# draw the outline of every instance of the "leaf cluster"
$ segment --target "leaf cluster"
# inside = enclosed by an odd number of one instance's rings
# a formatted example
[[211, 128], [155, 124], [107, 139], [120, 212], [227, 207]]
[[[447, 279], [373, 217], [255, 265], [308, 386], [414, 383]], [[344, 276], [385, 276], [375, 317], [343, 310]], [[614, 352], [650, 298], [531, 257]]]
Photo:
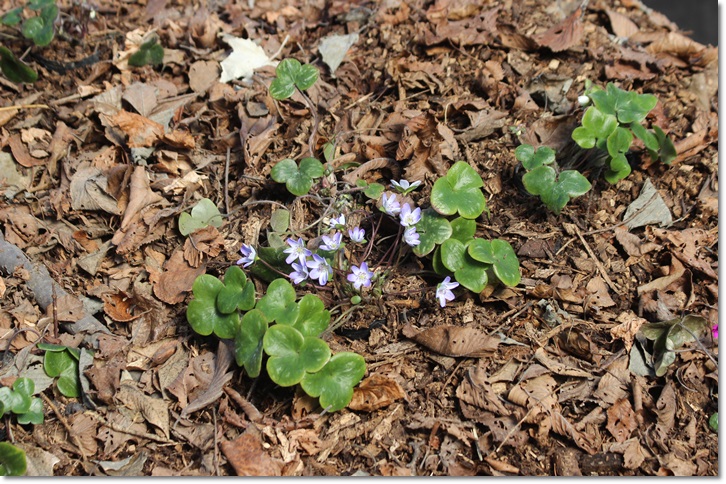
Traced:
[[276, 68], [276, 77], [272, 82], [269, 89], [271, 96], [277, 100], [283, 100], [291, 97], [294, 93], [296, 88], [303, 92], [313, 86], [319, 77], [319, 71], [313, 66], [309, 64], [302, 64], [296, 59], [289, 58], [281, 61]]
[[677, 351], [686, 344], [695, 340], [708, 333], [710, 326], [705, 318], [693, 315], [682, 316], [664, 322], [648, 323], [641, 326], [639, 333], [649, 340], [654, 341], [652, 358], [656, 376], [660, 377], [666, 374], [668, 368], [675, 360]]
[[164, 54], [164, 48], [158, 43], [158, 39], [154, 37], [142, 44], [136, 52], [129, 57], [128, 64], [135, 67], [142, 67], [146, 65], [158, 65], [163, 62]]
[[292, 159], [288, 158], [282, 160], [275, 165], [271, 171], [271, 176], [273, 180], [279, 183], [285, 183], [287, 190], [292, 194], [296, 196], [301, 196], [307, 194], [310, 190], [315, 180], [324, 175], [324, 166], [318, 159], [311, 157], [301, 158], [299, 165]]
[[14, 414], [19, 424], [41, 424], [44, 420], [42, 401], [40, 398], [32, 397], [35, 392], [35, 385], [33, 379], [22, 377], [15, 380], [12, 387], [4, 387], [0, 388], [0, 416], [8, 414]]
[[327, 343], [319, 337], [329, 326], [331, 315], [317, 295], [308, 294], [299, 299], [292, 285], [286, 279], [275, 279], [269, 285], [265, 293], [259, 300], [255, 300], [254, 287], [238, 266], [231, 266], [225, 274], [224, 283], [207, 274], [198, 277], [193, 286], [194, 298], [187, 308], [187, 319], [194, 330], [201, 335], [216, 334], [219, 338], [234, 339], [235, 357], [237, 363], [253, 378], [260, 375], [264, 358], [267, 354], [266, 370], [272, 381], [281, 386], [287, 387], [299, 384], [309, 395], [320, 398], [320, 405], [331, 411], [341, 410], [351, 401], [354, 387], [365, 374], [365, 360], [358, 354], [346, 352], [333, 355]]
[[522, 144], [515, 151], [515, 156], [520, 161], [527, 172], [522, 179], [525, 188], [530, 194], [539, 196], [544, 204], [555, 214], [559, 214], [570, 199], [587, 193], [591, 188], [590, 182], [577, 170], [567, 170], [559, 172], [556, 168], [555, 157], [555, 152], [551, 147], [541, 146], [535, 150], [531, 145]]
[[[445, 176], [435, 181], [431, 195], [431, 208], [424, 210], [420, 220], [416, 227], [420, 243], [412, 251], [420, 257], [433, 252], [432, 262], [435, 271], [440, 274], [453, 274], [454, 278], [464, 287], [476, 293], [482, 292], [490, 281], [497, 280], [509, 286], [516, 286], [521, 278], [518, 260], [510, 244], [502, 240], [494, 240], [490, 241], [475, 237], [476, 229], [475, 219], [487, 210], [485, 198], [481, 190], [483, 183], [480, 175], [470, 166], [460, 160], [452, 166]], [[452, 221], [445, 217], [459, 214]]]
[[0, 23], [7, 26], [16, 26], [22, 24], [20, 28], [24, 37], [32, 41], [36, 46], [43, 47], [49, 45], [53, 39], [55, 34], [54, 23], [58, 16], [59, 10], [54, 0], [30, 0], [26, 6], [31, 11], [37, 12], [37, 14], [24, 19], [22, 14], [25, 7], [17, 7], [5, 13], [0, 19]]
[[57, 383], [58, 390], [65, 396], [71, 398], [76, 398], [80, 396], [79, 362], [80, 356], [80, 351], [76, 348], [59, 345], [44, 343], [39, 343], [38, 348], [45, 351], [44, 360], [44, 369], [47, 375], [53, 378], [58, 378]]
[[651, 94], [639, 94], [633, 91], [626, 91], [617, 87], [612, 83], [608, 83], [605, 89], [593, 85], [586, 93], [594, 104], [586, 110], [582, 120], [582, 125], [573, 130], [572, 139], [581, 147], [587, 149], [596, 148], [608, 154], [608, 165], [604, 176], [607, 181], [614, 184], [628, 176], [631, 172], [631, 168], [625, 156], [635, 137], [640, 138], [654, 162], [660, 159], [668, 165], [676, 158], [676, 152], [673, 143], [658, 126], [654, 126], [652, 131], [646, 129], [642, 123], [648, 114], [657, 105], [657, 97]]

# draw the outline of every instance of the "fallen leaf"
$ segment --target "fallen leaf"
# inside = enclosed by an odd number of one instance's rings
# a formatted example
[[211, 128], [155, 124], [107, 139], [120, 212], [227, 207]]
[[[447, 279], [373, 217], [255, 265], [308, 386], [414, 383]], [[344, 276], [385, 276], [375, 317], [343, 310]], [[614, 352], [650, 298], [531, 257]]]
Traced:
[[615, 338], [621, 339], [624, 343], [625, 348], [629, 353], [636, 335], [643, 324], [648, 321], [635, 315], [632, 311], [628, 311], [620, 313], [616, 320], [619, 324], [610, 329], [610, 334]]
[[53, 470], [54, 466], [61, 461], [57, 456], [38, 447], [20, 443], [17, 445], [25, 452], [27, 465], [27, 470], [25, 475], [28, 477], [51, 477], [54, 475]]
[[568, 376], [588, 378], [594, 378], [594, 375], [588, 372], [562, 363], [550, 357], [544, 348], [540, 347], [534, 352], [534, 358], [549, 370], [559, 375]]
[[122, 99], [126, 101], [143, 117], [148, 118], [158, 104], [157, 93], [157, 88], [149, 84], [137, 82], [125, 88]]
[[607, 285], [601, 276], [594, 276], [588, 283], [586, 287], [590, 297], [588, 302], [593, 305], [600, 308], [614, 307], [615, 303], [609, 294]]
[[108, 180], [100, 169], [90, 166], [84, 166], [78, 168], [71, 178], [70, 188], [71, 206], [74, 210], [91, 210], [89, 211], [101, 210], [116, 215], [120, 214], [117, 202], [108, 192]]
[[148, 422], [161, 430], [168, 440], [170, 427], [168, 403], [160, 398], [155, 398], [147, 395], [142, 392], [136, 387], [136, 382], [122, 381], [120, 387], [115, 397], [131, 409], [138, 411]]
[[127, 137], [128, 146], [131, 148], [152, 147], [164, 134], [164, 129], [162, 125], [151, 120], [141, 115], [129, 112], [125, 110], [121, 110], [108, 118], [112, 123], [120, 128]]
[[626, 16], [616, 11], [607, 8], [606, 12], [608, 16], [613, 33], [618, 37], [623, 38], [628, 38], [640, 30], [636, 24]]
[[98, 424], [96, 420], [85, 413], [80, 412], [73, 415], [69, 418], [69, 423], [71, 428], [71, 432], [81, 444], [83, 452], [88, 456], [92, 456], [96, 454], [98, 450], [96, 435]]
[[11, 150], [13, 156], [17, 163], [24, 167], [29, 168], [35, 166], [43, 165], [47, 163], [47, 160], [43, 158], [36, 158], [30, 154], [28, 148], [21, 138], [20, 134], [14, 134], [8, 138], [8, 144]]
[[25, 175], [17, 170], [17, 165], [10, 153], [4, 152], [0, 152], [0, 192], [6, 199], [11, 200], [20, 192], [27, 189], [31, 183], [30, 175]]
[[611, 433], [617, 442], [623, 442], [627, 440], [632, 432], [638, 427], [638, 423], [630, 402], [627, 398], [622, 398], [614, 403], [607, 411], [608, 422], [606, 426], [607, 430]]
[[335, 72], [345, 57], [349, 49], [358, 41], [359, 37], [358, 32], [346, 35], [341, 35], [331, 34], [320, 40], [318, 50], [322, 57], [323, 61], [330, 69], [331, 77], [335, 78]]
[[579, 7], [567, 17], [561, 23], [534, 37], [534, 40], [541, 46], [547, 47], [554, 52], [560, 52], [568, 49], [578, 44], [580, 41], [584, 32], [584, 28], [581, 21], [583, 12], [583, 8]]
[[193, 267], [185, 260], [183, 251], [178, 249], [173, 252], [171, 256], [164, 265], [164, 270], [159, 277], [153, 287], [154, 295], [162, 301], [168, 304], [179, 304], [184, 300], [188, 292], [191, 291], [195, 279], [200, 275], [206, 273], [206, 265], [203, 264], [197, 267]]
[[223, 34], [222, 39], [233, 49], [229, 56], [221, 62], [222, 71], [219, 82], [224, 83], [238, 79], [250, 80], [256, 69], [266, 66], [277, 66], [277, 61], [271, 61], [261, 46], [257, 45], [253, 40], [238, 38], [228, 34]]
[[418, 332], [413, 326], [408, 325], [403, 328], [403, 335], [437, 353], [449, 356], [456, 356], [479, 357], [491, 355], [497, 349], [500, 342], [499, 338], [490, 336], [481, 331], [474, 328], [444, 325]]
[[397, 400], [406, 398], [406, 393], [397, 381], [383, 375], [375, 374], [365, 379], [354, 389], [354, 393], [351, 401], [348, 405], [348, 408], [359, 411], [366, 411], [370, 412], [390, 405]]
[[248, 430], [233, 441], [225, 441], [221, 442], [220, 447], [223, 453], [236, 472], [237, 476], [281, 476], [281, 471], [283, 463], [280, 460], [271, 458], [269, 454], [263, 450], [262, 444], [258, 432], [253, 432]]
[[626, 226], [631, 229], [651, 224], [658, 224], [662, 227], [671, 225], [673, 221], [671, 214], [663, 199], [649, 179], [645, 180], [641, 192], [637, 199], [630, 204], [625, 212], [623, 219]]
[[204, 93], [212, 87], [216, 83], [219, 78], [219, 63], [215, 61], [200, 60], [193, 63], [190, 67], [188, 75], [190, 88], [197, 93]]

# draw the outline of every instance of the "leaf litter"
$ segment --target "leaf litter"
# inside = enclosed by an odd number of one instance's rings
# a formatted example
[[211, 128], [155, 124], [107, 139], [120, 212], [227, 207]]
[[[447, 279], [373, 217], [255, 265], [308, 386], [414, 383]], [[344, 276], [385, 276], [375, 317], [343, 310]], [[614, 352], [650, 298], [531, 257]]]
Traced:
[[[181, 5], [158, 2], [99, 10], [86, 26], [95, 37], [108, 28], [120, 33], [118, 45], [109, 38], [98, 45], [106, 60], [61, 74], [46, 68], [36, 84], [8, 88], [4, 105], [46, 103], [54, 110], [17, 109], [1, 113], [0, 202], [0, 326], [13, 360], [0, 383], [8, 386], [17, 374], [38, 375], [36, 388], [60, 410], [32, 429], [11, 423], [13, 438], [26, 452], [33, 475], [159, 475], [717, 475], [718, 441], [706, 422], [717, 409], [718, 345], [709, 328], [718, 322], [717, 48], [696, 43], [660, 14], [625, 0], [607, 6], [579, 1], [482, 6], [456, 0], [394, 2], [368, 8], [350, 3], [275, 5], [265, 2], [208, 6], [193, 12]], [[219, 273], [238, 259], [239, 243], [257, 244], [272, 214], [266, 200], [287, 204], [266, 181], [275, 161], [307, 152], [311, 127], [302, 98], [276, 104], [267, 94], [277, 60], [288, 57], [314, 62], [321, 70], [321, 82], [308, 93], [322, 113], [317, 149], [334, 138], [337, 166], [348, 181], [422, 180], [424, 190], [454, 162], [462, 158], [482, 174], [492, 218], [480, 221], [478, 230], [508, 238], [521, 259], [522, 283], [515, 289], [468, 296], [442, 310], [429, 298], [397, 298], [361, 312], [330, 338], [331, 347], [363, 353], [370, 370], [348, 409], [323, 415], [315, 403], [238, 371], [224, 348], [192, 335], [183, 315], [194, 278], [202, 272]], [[570, 151], [574, 108], [585, 78], [658, 94], [660, 102], [652, 117], [674, 138], [680, 154], [671, 168], [646, 162], [617, 186], [601, 185], [556, 217], [519, 191], [514, 148], [521, 142]], [[43, 373], [33, 331], [54, 337], [54, 321], [61, 325], [59, 338], [83, 349], [82, 399], [64, 399]], [[194, 227], [186, 238], [179, 231], [179, 216], [208, 198], [223, 216], [220, 226]], [[152, 35], [165, 47], [164, 68], [130, 68], [128, 58]], [[59, 39], [40, 54], [60, 63], [92, 55], [88, 44]], [[293, 230], [304, 228], [322, 214], [312, 201], [289, 203]], [[427, 284], [422, 276], [393, 276], [388, 283], [393, 292]]]

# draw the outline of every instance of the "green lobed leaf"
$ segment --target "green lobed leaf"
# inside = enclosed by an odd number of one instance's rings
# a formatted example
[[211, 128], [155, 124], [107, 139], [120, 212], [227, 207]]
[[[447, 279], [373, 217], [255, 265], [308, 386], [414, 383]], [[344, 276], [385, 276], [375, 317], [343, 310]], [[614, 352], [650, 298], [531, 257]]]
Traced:
[[324, 174], [324, 167], [322, 163], [317, 159], [313, 157], [307, 157], [301, 159], [299, 169], [300, 173], [308, 177], [313, 179], [322, 177]]
[[235, 358], [238, 365], [244, 367], [246, 372], [250, 377], [255, 378], [260, 375], [263, 353], [263, 338], [268, 328], [268, 324], [263, 313], [257, 309], [252, 309], [245, 314], [242, 318], [237, 332], [235, 336]]
[[35, 384], [33, 380], [29, 378], [25, 377], [21, 377], [16, 379], [12, 386], [13, 391], [14, 391], [29, 397], [35, 393]]
[[217, 308], [216, 302], [217, 296], [224, 288], [224, 284], [217, 278], [207, 274], [202, 274], [196, 278], [192, 287], [193, 297], [187, 308], [186, 314], [187, 320], [194, 331], [203, 336], [207, 336], [213, 333], [221, 338], [228, 339], [233, 338], [239, 324], [239, 314], [235, 311], [228, 314], [221, 313]]
[[434, 251], [431, 260], [433, 269], [437, 274], [442, 275], [446, 275], [452, 273], [444, 265], [442, 261], [441, 254], [441, 246], [438, 246]]
[[[215, 300], [217, 310], [224, 314], [229, 314], [237, 310], [240, 303], [246, 295], [245, 290], [248, 282], [245, 274], [239, 266], [233, 265], [226, 270], [223, 283], [224, 287], [219, 291]], [[245, 306], [249, 303], [245, 302]]]
[[27, 470], [27, 464], [25, 452], [17, 447], [7, 442], [0, 442], [0, 475], [5, 476], [21, 476], [25, 474]]
[[293, 159], [287, 158], [278, 162], [272, 169], [270, 173], [272, 179], [279, 183], [286, 183], [298, 175], [299, 171], [297, 164]]
[[595, 106], [591, 106], [586, 111], [582, 120], [582, 127], [586, 128], [595, 138], [606, 139], [618, 126], [618, 122], [616, 117], [611, 114], [605, 114], [598, 110]]
[[32, 424], [35, 425], [39, 425], [44, 422], [43, 401], [39, 398], [31, 398], [31, 403], [28, 411], [21, 415], [17, 415], [17, 422], [22, 425]]
[[381, 197], [381, 196], [385, 190], [385, 186], [379, 183], [370, 183], [363, 192], [369, 199], [376, 200]]
[[516, 286], [521, 281], [521, 276], [519, 262], [513, 249], [509, 243], [500, 239], [495, 239], [490, 241], [476, 238], [469, 244], [468, 251], [469, 255], [474, 259], [480, 262], [491, 264], [494, 273], [501, 282], [510, 287]]
[[586, 149], [590, 149], [594, 147], [597, 140], [593, 133], [592, 133], [586, 128], [581, 126], [574, 129], [571, 136], [573, 140], [582, 148]]
[[649, 131], [638, 122], [630, 123], [631, 132], [642, 141], [647, 149], [653, 151], [657, 151], [659, 147], [658, 137]]
[[555, 161], [555, 151], [551, 148], [547, 146], [540, 146], [532, 155], [526, 162], [522, 162], [523, 166], [526, 170], [531, 170], [539, 166], [551, 164]]
[[57, 381], [58, 390], [65, 396], [71, 398], [76, 398], [80, 396], [80, 380], [78, 374], [77, 363], [73, 371], [68, 371], [61, 374]]
[[657, 105], [657, 97], [651, 94], [639, 94], [635, 92], [628, 92], [628, 102], [623, 106], [618, 108], [616, 114], [619, 122], [624, 124], [633, 123], [638, 123], [643, 121], [651, 110]]
[[317, 337], [328, 328], [331, 317], [330, 312], [324, 308], [324, 304], [320, 298], [313, 294], [305, 294], [298, 303], [299, 311], [298, 316], [293, 326], [305, 336]]
[[310, 64], [306, 64], [301, 66], [300, 70], [296, 74], [294, 81], [296, 86], [301, 90], [304, 91], [308, 89], [313, 86], [319, 77], [319, 70]]
[[441, 244], [440, 251], [441, 262], [447, 270], [454, 272], [462, 268], [465, 264], [466, 245], [458, 239], [450, 238]]
[[18, 25], [22, 19], [22, 13], [23, 7], [18, 7], [13, 9], [12, 9], [5, 13], [0, 19], [0, 21], [3, 25], [12, 26]]
[[11, 412], [15, 414], [23, 414], [29, 411], [31, 403], [31, 397], [25, 394], [16, 392], [9, 387], [2, 387], [0, 390], [0, 401], [2, 402], [4, 409], [4, 413]]
[[295, 90], [295, 85], [291, 82], [287, 82], [279, 77], [271, 81], [269, 90], [271, 97], [277, 100], [282, 100], [286, 99], [290, 97], [294, 94]]
[[654, 131], [659, 143], [660, 149], [659, 155], [662, 162], [666, 164], [670, 164], [677, 156], [677, 152], [673, 143], [671, 139], [665, 134], [661, 128], [657, 126], [653, 126]]
[[24, 22], [21, 30], [24, 37], [28, 39], [33, 40], [38, 36], [43, 29], [45, 25], [44, 20], [39, 16], [29, 18]]
[[270, 225], [273, 231], [279, 233], [283, 233], [287, 231], [289, 227], [290, 221], [290, 212], [285, 209], [276, 209], [271, 213], [270, 220]]
[[62, 351], [58, 352], [54, 351], [46, 351], [44, 358], [44, 369], [47, 375], [54, 378], [67, 373], [72, 373], [77, 367], [77, 361], [66, 351]]
[[480, 262], [471, 257], [468, 253], [464, 253], [464, 264], [454, 274], [454, 278], [464, 287], [477, 294], [483, 291], [488, 283], [488, 275], [491, 265]]
[[605, 172], [604, 177], [609, 183], [614, 184], [628, 176], [631, 172], [631, 168], [624, 154], [619, 154], [616, 156], [611, 158], [610, 163], [610, 167]]
[[135, 67], [142, 67], [146, 65], [157, 65], [163, 63], [164, 54], [164, 50], [162, 46], [157, 43], [157, 39], [153, 38], [140, 46], [138, 51], [131, 55], [128, 60], [128, 64]]
[[451, 221], [452, 232], [450, 237], [458, 240], [466, 244], [468, 242], [473, 238], [476, 232], [476, 224], [475, 220], [463, 218], [464, 217], [458, 217]]
[[458, 213], [463, 217], [470, 219], [476, 218], [486, 210], [486, 200], [480, 188], [484, 185], [480, 175], [466, 162], [458, 161], [449, 170], [446, 175], [435, 182], [431, 194], [431, 206], [438, 212], [444, 215], [452, 215]]
[[263, 338], [263, 346], [265, 351], [269, 356], [267, 363], [268, 374], [273, 381], [281, 386], [286, 387], [299, 383], [307, 372], [315, 372], [323, 368], [330, 358], [330, 350], [327, 344], [323, 340], [313, 337], [305, 337], [301, 333], [291, 326], [281, 325], [275, 325], [268, 329]]
[[534, 146], [527, 144], [522, 144], [515, 149], [515, 155], [516, 159], [523, 163], [523, 165], [531, 160], [534, 155], [535, 151]]
[[257, 309], [263, 312], [268, 322], [275, 321], [280, 324], [291, 325], [296, 321], [299, 313], [299, 306], [295, 303], [296, 295], [295, 290], [291, 284], [285, 279], [276, 279], [269, 284], [266, 294], [257, 302]]
[[633, 140], [633, 135], [629, 130], [618, 126], [607, 138], [607, 150], [611, 157], [615, 157], [620, 153], [624, 153], [628, 151]]
[[313, 397], [319, 397], [321, 407], [331, 412], [340, 410], [349, 404], [353, 395], [353, 388], [364, 376], [366, 369], [365, 361], [362, 356], [349, 352], [336, 353], [321, 370], [315, 373], [307, 373], [300, 382], [303, 389], [307, 394]]
[[215, 204], [209, 198], [203, 198], [192, 208], [191, 213], [184, 212], [180, 215], [178, 224], [180, 233], [185, 236], [187, 236], [195, 231], [208, 226], [220, 227], [223, 222], [222, 216]]
[[536, 195], [541, 195], [550, 193], [554, 187], [556, 179], [556, 172], [551, 166], [543, 165], [535, 168], [525, 174], [522, 178], [523, 185], [529, 194]]
[[420, 244], [412, 250], [419, 257], [424, 256], [431, 252], [437, 244], [441, 244], [451, 236], [452, 232], [452, 227], [448, 220], [440, 215], [432, 209], [427, 209], [422, 211], [421, 219], [416, 225], [416, 230], [419, 235]]

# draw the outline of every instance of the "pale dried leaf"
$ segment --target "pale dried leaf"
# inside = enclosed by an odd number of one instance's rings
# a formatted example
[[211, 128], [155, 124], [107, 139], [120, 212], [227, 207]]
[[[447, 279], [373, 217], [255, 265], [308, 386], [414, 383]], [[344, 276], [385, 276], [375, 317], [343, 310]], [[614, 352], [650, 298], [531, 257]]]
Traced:
[[457, 357], [457, 356], [478, 357], [491, 355], [497, 348], [500, 342], [499, 338], [490, 336], [476, 328], [453, 326], [439, 326], [419, 332], [410, 325], [403, 327], [403, 335], [409, 338], [433, 351], [443, 355]]
[[390, 405], [397, 400], [406, 398], [406, 393], [397, 381], [389, 377], [378, 374], [374, 374], [365, 379], [354, 389], [354, 393], [351, 401], [348, 405], [348, 408], [359, 411], [373, 411]]
[[559, 375], [568, 376], [588, 378], [594, 378], [594, 375], [584, 370], [566, 365], [550, 357], [544, 348], [540, 347], [534, 352], [534, 358], [548, 369], [553, 372]]
[[638, 426], [636, 415], [632, 408], [630, 401], [626, 398], [622, 398], [614, 403], [607, 411], [608, 422], [606, 426], [607, 430], [611, 433], [617, 442], [625, 442], [630, 436], [630, 435]]
[[123, 381], [116, 395], [117, 398], [129, 408], [140, 412], [147, 421], [161, 430], [168, 440], [170, 427], [168, 403], [162, 399], [149, 396], [139, 390], [134, 382]]

